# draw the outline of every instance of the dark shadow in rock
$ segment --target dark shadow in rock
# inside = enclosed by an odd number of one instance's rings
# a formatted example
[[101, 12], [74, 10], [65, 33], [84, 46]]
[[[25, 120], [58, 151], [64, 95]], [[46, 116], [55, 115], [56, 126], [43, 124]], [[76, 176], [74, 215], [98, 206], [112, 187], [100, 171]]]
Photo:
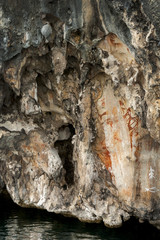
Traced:
[[63, 168], [64, 168], [66, 172], [65, 175], [65, 180], [68, 186], [70, 186], [74, 184], [74, 172], [73, 153], [73, 149], [72, 138], [75, 133], [75, 130], [72, 124], [68, 124], [70, 125], [64, 125], [60, 127], [58, 131], [59, 133], [59, 140], [56, 141], [54, 145], [54, 146], [58, 151], [58, 153], [61, 159], [63, 164]]
[[20, 97], [15, 94], [11, 88], [8, 83], [5, 82], [3, 77], [4, 76], [0, 75], [0, 109], [1, 113], [5, 114], [12, 111], [14, 108], [18, 108], [17, 107], [16, 105], [18, 104]]

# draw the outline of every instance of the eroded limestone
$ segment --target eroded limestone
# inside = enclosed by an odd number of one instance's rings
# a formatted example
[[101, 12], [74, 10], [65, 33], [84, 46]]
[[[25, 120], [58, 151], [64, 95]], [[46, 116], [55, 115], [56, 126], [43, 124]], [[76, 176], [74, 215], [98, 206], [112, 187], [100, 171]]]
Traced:
[[[159, 32], [157, 26], [157, 20], [143, 3], [153, 4], [147, 0], [141, 2], [137, 0], [126, 2], [121, 0], [111, 1], [50, 1], [37, 0], [26, 2], [21, 0], [20, 9], [24, 6], [24, 12], [15, 13], [16, 3], [9, 1], [0, 2], [0, 37], [2, 44], [0, 62], [0, 153], [0, 192], [6, 189], [14, 201], [21, 206], [41, 208], [53, 212], [76, 217], [82, 221], [91, 222], [98, 222], [103, 221], [106, 226], [115, 227], [119, 226], [131, 216], [135, 216], [141, 220], [147, 220], [152, 224], [159, 228], [160, 217], [159, 212], [160, 184], [159, 180], [160, 172], [160, 104], [159, 69], [160, 65]], [[157, 3], [152, 7], [160, 9], [160, 5]]]

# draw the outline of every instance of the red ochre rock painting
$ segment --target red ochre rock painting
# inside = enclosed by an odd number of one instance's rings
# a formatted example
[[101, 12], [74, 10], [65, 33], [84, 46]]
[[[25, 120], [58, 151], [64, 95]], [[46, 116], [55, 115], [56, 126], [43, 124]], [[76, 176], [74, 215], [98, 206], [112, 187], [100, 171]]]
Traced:
[[[110, 87], [108, 85], [103, 91], [102, 97], [98, 99], [97, 104], [98, 116], [99, 128], [98, 126], [99, 132], [98, 137], [96, 143], [96, 151], [98, 156], [104, 164], [107, 170], [110, 172], [113, 182], [118, 189], [121, 196], [126, 196], [124, 197], [127, 201], [132, 199], [132, 192], [134, 185], [134, 164], [138, 159], [140, 153], [139, 152], [138, 137], [139, 139], [139, 125], [140, 121], [131, 108], [126, 106], [126, 104], [124, 100], [116, 98]], [[126, 183], [125, 179], [129, 179]]]
[[130, 108], [126, 109], [125, 105], [120, 99], [119, 103], [122, 111], [123, 117], [126, 120], [128, 127], [130, 135], [131, 150], [133, 146], [133, 134], [137, 139], [138, 135], [138, 126], [139, 120], [137, 116], [132, 116], [132, 109]]
[[96, 148], [97, 154], [100, 159], [101, 159], [105, 166], [107, 170], [111, 173], [112, 166], [110, 154], [107, 148], [105, 142], [105, 138], [104, 140], [100, 142], [98, 146], [100, 147], [98, 148]]
[[[125, 103], [120, 100], [119, 103], [122, 115], [128, 127], [128, 130], [130, 138], [130, 146], [132, 151], [133, 145], [135, 140], [132, 138], [135, 138], [137, 142], [138, 135], [138, 128], [139, 120], [137, 116], [133, 116], [133, 110], [130, 108], [126, 108]], [[99, 119], [102, 124], [105, 122], [108, 125], [112, 128], [113, 128], [114, 124], [117, 124], [119, 120], [118, 119], [117, 112], [117, 108], [113, 106], [112, 113], [114, 116], [114, 122], [109, 116], [109, 115], [108, 111], [105, 111], [101, 114], [99, 114]], [[110, 170], [112, 163], [111, 165], [110, 153], [107, 147], [106, 148], [105, 138], [102, 142], [101, 140], [99, 146], [101, 146], [101, 153], [97, 153], [100, 158], [104, 163], [107, 169], [109, 168]], [[113, 141], [115, 145], [117, 142], [121, 142], [123, 141], [119, 135], [119, 132], [115, 131], [113, 135]], [[104, 97], [101, 101], [102, 108], [106, 107], [105, 106], [105, 104]], [[138, 143], [136, 149], [135, 153], [136, 157], [138, 154]], [[103, 116], [107, 116], [107, 119], [103, 120]]]

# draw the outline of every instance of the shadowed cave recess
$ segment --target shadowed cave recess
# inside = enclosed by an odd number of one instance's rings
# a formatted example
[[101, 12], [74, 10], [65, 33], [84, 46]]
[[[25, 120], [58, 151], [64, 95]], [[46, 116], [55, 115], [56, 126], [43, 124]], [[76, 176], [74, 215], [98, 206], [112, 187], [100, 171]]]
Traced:
[[64, 168], [66, 172], [65, 174], [65, 178], [67, 185], [65, 185], [63, 186], [64, 190], [67, 186], [68, 184], [70, 187], [70, 185], [74, 184], [74, 171], [73, 154], [73, 150], [72, 137], [74, 136], [75, 132], [73, 125], [70, 124], [70, 125], [65, 126], [65, 125], [59, 128], [59, 136], [60, 140], [57, 140], [54, 145], [54, 146], [58, 151], [58, 153], [62, 161], [63, 167]]
[[160, 224], [160, 160], [160, 74], [160, 35], [159, 31], [160, 5], [157, 1], [141, 0], [118, 0], [114, 1], [96, 0], [73, 0], [66, 1], [62, 0], [48, 1], [41, 0], [27, 1], [16, 1], [2, 0], [0, 4], [0, 139], [0, 197], [7, 193], [18, 206], [43, 209], [55, 213], [75, 217], [84, 222], [101, 222], [110, 227], [118, 227], [134, 216], [141, 222], [146, 221], [160, 229]]

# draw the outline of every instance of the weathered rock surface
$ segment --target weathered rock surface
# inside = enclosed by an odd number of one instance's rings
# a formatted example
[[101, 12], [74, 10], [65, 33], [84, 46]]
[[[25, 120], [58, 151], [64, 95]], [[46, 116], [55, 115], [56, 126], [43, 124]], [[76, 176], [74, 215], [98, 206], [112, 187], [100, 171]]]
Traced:
[[138, 0], [117, 0], [111, 1], [99, 0], [39, 0], [19, 1], [1, 0], [0, 5], [0, 192], [6, 188], [14, 202], [22, 206], [41, 208], [53, 212], [76, 217], [83, 221], [92, 222], [98, 222], [103, 221], [106, 226], [117, 227], [132, 216], [137, 216], [141, 220], [146, 220], [160, 229], [160, 79], [160, 1]]

